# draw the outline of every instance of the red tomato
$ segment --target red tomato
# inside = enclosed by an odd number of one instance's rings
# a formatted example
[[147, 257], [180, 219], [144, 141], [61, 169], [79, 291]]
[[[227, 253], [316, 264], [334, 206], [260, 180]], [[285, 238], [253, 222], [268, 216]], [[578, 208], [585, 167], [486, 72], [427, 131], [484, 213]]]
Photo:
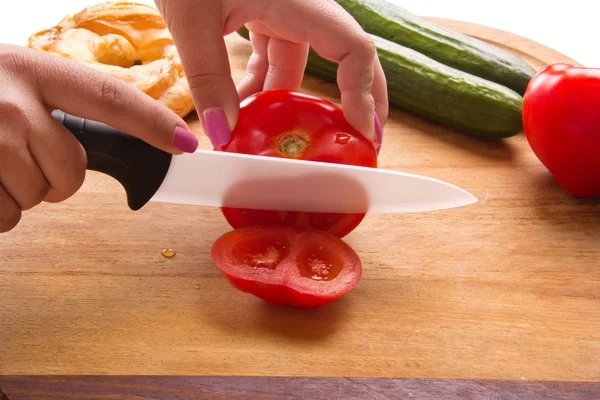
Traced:
[[567, 192], [578, 197], [596, 197], [600, 195], [600, 68], [577, 67], [566, 64], [554, 64], [546, 67], [537, 73], [530, 82], [524, 96], [523, 105], [523, 124], [527, 139], [535, 155], [554, 177], [558, 184]]
[[238, 229], [227, 233], [216, 240], [211, 249], [211, 256], [222, 273], [235, 288], [254, 295], [270, 303], [300, 307], [314, 307], [328, 303], [348, 293], [357, 285], [362, 275], [362, 265], [358, 256], [351, 247], [337, 237], [322, 231], [292, 226], [255, 226]]
[[[238, 121], [229, 143], [214, 150], [247, 154], [298, 159], [372, 167], [377, 168], [377, 157], [375, 149], [371, 142], [347, 123], [340, 108], [331, 102], [317, 97], [286, 90], [269, 90], [251, 96], [242, 102]], [[235, 229], [243, 227], [259, 225], [291, 225], [322, 230], [342, 238], [352, 231], [362, 222], [365, 214], [311, 213], [301, 212], [286, 212], [267, 210], [255, 210], [235, 208], [223, 208], [222, 211], [229, 224]]]

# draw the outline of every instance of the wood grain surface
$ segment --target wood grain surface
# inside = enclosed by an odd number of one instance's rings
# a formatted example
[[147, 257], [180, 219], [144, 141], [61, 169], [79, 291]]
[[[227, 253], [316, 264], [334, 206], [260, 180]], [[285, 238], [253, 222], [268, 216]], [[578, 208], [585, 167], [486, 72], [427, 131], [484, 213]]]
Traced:
[[[209, 248], [218, 236], [230, 230], [218, 209], [152, 203], [137, 213], [128, 210], [122, 188], [113, 180], [90, 172], [82, 190], [64, 204], [44, 205], [27, 212], [17, 229], [0, 237], [0, 374], [140, 374], [361, 377], [589, 381], [600, 381], [600, 224], [598, 200], [576, 200], [561, 190], [532, 153], [523, 135], [494, 143], [483, 142], [427, 122], [394, 109], [386, 126], [380, 167], [431, 176], [457, 185], [478, 196], [480, 203], [467, 207], [426, 213], [395, 215], [368, 215], [362, 225], [346, 239], [364, 261], [364, 277], [356, 289], [341, 300], [319, 309], [303, 310], [269, 305], [228, 285], [209, 257]], [[503, 45], [537, 66], [567, 59], [550, 49], [514, 35], [471, 24], [440, 20], [445, 25]], [[235, 80], [241, 79], [251, 49], [248, 42], [234, 35], [227, 38]], [[339, 101], [336, 86], [307, 76], [302, 90]], [[173, 248], [178, 254], [169, 260], [159, 254], [164, 247]], [[201, 147], [209, 149], [209, 142], [201, 136]], [[201, 135], [198, 121], [190, 124]]]
[[423, 379], [327, 378], [281, 377], [181, 377], [81, 376], [37, 376], [27, 377], [16, 376], [12, 377], [0, 377], [0, 385], [4, 386], [10, 400], [102, 400], [111, 398], [184, 400], [191, 399], [214, 400], [316, 400], [391, 400], [411, 398], [422, 400], [448, 400], [461, 399], [506, 400], [522, 399], [533, 400], [586, 400], [597, 399], [600, 394], [600, 383], [578, 382], [433, 380]]

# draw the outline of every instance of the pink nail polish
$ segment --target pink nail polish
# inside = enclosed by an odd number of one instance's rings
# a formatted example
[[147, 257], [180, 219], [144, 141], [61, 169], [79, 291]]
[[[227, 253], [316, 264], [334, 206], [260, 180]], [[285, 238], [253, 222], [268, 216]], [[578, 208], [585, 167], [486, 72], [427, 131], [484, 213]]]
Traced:
[[375, 112], [374, 117], [375, 132], [376, 138], [376, 148], [377, 154], [379, 154], [381, 147], [383, 135], [381, 123], [376, 113]]
[[198, 140], [192, 133], [181, 127], [176, 127], [173, 140], [173, 144], [180, 150], [184, 152], [191, 153], [195, 152], [198, 146]]
[[205, 110], [203, 114], [204, 122], [208, 137], [214, 147], [219, 147], [228, 143], [231, 138], [231, 134], [225, 114], [221, 108], [210, 108]]

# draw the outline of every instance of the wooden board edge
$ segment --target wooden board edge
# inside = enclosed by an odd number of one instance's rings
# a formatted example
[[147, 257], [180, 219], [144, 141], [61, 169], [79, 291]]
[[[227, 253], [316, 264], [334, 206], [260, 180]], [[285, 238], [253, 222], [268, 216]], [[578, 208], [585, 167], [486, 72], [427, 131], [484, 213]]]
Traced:
[[[438, 24], [447, 28], [489, 43], [508, 50], [509, 51], [513, 50], [536, 59], [543, 64], [558, 63], [568, 63], [577, 66], [583, 66], [581, 63], [562, 53], [548, 46], [523, 36], [507, 31], [480, 24], [458, 20], [426, 16], [421, 17]], [[505, 47], [504, 43], [511, 43], [509, 50]], [[532, 54], [531, 49], [535, 49], [536, 54]]]

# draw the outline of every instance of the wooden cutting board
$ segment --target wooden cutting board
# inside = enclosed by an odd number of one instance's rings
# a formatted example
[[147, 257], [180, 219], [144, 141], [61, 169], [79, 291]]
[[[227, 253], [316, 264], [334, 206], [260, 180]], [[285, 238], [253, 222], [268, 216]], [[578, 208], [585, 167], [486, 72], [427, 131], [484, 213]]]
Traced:
[[[341, 300], [319, 309], [303, 310], [268, 305], [229, 286], [208, 256], [213, 240], [230, 229], [217, 209], [151, 203], [138, 213], [127, 208], [123, 190], [116, 181], [91, 172], [80, 192], [63, 204], [41, 206], [26, 213], [16, 230], [0, 236], [0, 374], [177, 374], [200, 375], [272, 375], [571, 380], [600, 380], [600, 209], [597, 201], [576, 200], [562, 191], [532, 153], [523, 135], [495, 143], [485, 143], [392, 109], [381, 154], [381, 167], [421, 174], [451, 182], [473, 193], [482, 201], [474, 206], [436, 212], [400, 215], [369, 215], [358, 229], [346, 238], [364, 261], [364, 278], [355, 290]], [[436, 20], [444, 25], [503, 46], [540, 68], [547, 63], [572, 60], [539, 44], [495, 29], [454, 21]], [[234, 35], [227, 38], [236, 82], [241, 78], [251, 49], [249, 43]], [[338, 101], [337, 87], [307, 76], [302, 90]], [[201, 138], [201, 147], [210, 148], [197, 122], [190, 122]], [[162, 248], [173, 248], [178, 255], [169, 259], [161, 256]]]

